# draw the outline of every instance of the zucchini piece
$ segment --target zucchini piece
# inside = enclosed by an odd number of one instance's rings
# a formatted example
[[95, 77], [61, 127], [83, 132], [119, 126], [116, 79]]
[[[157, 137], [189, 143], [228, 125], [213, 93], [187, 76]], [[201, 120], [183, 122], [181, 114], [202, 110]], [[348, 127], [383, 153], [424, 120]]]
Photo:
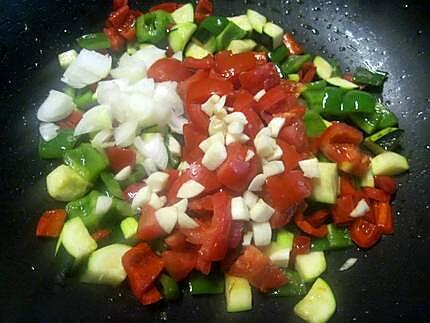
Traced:
[[[282, 63], [289, 55], [289, 49], [283, 44], [277, 48], [269, 53], [269, 57], [272, 62], [278, 65], [282, 64]], [[297, 78], [297, 82], [299, 79], [300, 78]]]
[[191, 42], [192, 43], [189, 43], [185, 51], [185, 57], [190, 57], [198, 59], [204, 58], [212, 53], [195, 43]]
[[359, 88], [357, 87], [359, 86], [354, 83], [344, 79], [340, 77], [331, 77], [325, 80], [332, 85], [345, 89], [352, 89]]
[[279, 26], [271, 22], [267, 22], [264, 26], [263, 29], [263, 33], [267, 35], [271, 38], [272, 42], [271, 40], [272, 49], [276, 49], [278, 47], [282, 44], [282, 39], [284, 34], [284, 30]]
[[302, 279], [306, 282], [312, 281], [321, 275], [325, 271], [327, 267], [325, 257], [323, 251], [313, 251], [306, 254], [296, 256], [295, 263], [295, 269], [299, 274]]
[[125, 239], [129, 239], [133, 237], [136, 233], [138, 228], [138, 224], [137, 220], [133, 217], [128, 217], [121, 221], [120, 227], [122, 232]]
[[110, 285], [117, 286], [125, 279], [127, 275], [122, 264], [122, 257], [132, 247], [122, 244], [113, 244], [97, 250], [89, 256], [87, 267], [80, 280], [85, 283]]
[[50, 173], [48, 175], [46, 179], [47, 183], [47, 189], [50, 196], [56, 200], [65, 202], [69, 201], [74, 200], [81, 197], [89, 190], [90, 184], [80, 175], [74, 170], [70, 167], [65, 165], [61, 165], [56, 168]]
[[339, 178], [337, 167], [336, 163], [319, 162], [320, 176], [319, 178], [312, 178], [313, 189], [311, 197], [314, 201], [323, 203], [334, 204], [336, 200], [338, 192]]
[[233, 22], [229, 21], [229, 22], [222, 32], [216, 37], [217, 46], [217, 50], [221, 51], [222, 50], [228, 47], [228, 46], [232, 40], [241, 39], [242, 39], [247, 35], [247, 31], [241, 28]]
[[248, 9], [246, 13], [246, 15], [253, 29], [257, 32], [261, 34], [263, 31], [264, 25], [266, 24], [267, 20], [267, 18], [263, 15], [258, 12], [251, 9]]
[[292, 247], [285, 247], [280, 245], [276, 242], [271, 242], [269, 246], [265, 247], [263, 253], [270, 259], [272, 263], [280, 267], [288, 267], [289, 262], [289, 258]]
[[365, 175], [359, 178], [359, 183], [360, 187], [375, 187], [374, 176], [371, 168], [369, 168]]
[[61, 242], [64, 247], [68, 253], [74, 257], [78, 261], [84, 258], [90, 254], [97, 249], [97, 245], [96, 241], [92, 238], [80, 217], [75, 217], [65, 222], [61, 235]]
[[237, 277], [226, 274], [225, 277], [225, 293], [227, 312], [240, 312], [250, 310], [252, 309], [252, 292], [251, 287], [249, 283], [245, 278]]
[[316, 56], [313, 61], [313, 62], [316, 67], [316, 72], [319, 77], [324, 80], [328, 79], [331, 77], [333, 70], [333, 69], [330, 63], [320, 56]]
[[78, 55], [77, 51], [73, 49], [59, 54], [58, 56], [58, 60], [60, 65], [62, 69], [66, 69], [77, 57]]
[[240, 16], [229, 17], [227, 18], [228, 20], [236, 25], [243, 30], [247, 32], [247, 34], [250, 34], [252, 32], [253, 28], [247, 15], [238, 15]]
[[188, 3], [175, 10], [175, 11], [170, 14], [172, 18], [176, 24], [189, 23], [193, 23], [194, 21], [194, 9], [192, 4]]
[[174, 52], [178, 52], [183, 50], [189, 41], [196, 30], [197, 29], [197, 25], [191, 22], [185, 22], [177, 25], [171, 30], [168, 37], [168, 41], [170, 46]]
[[272, 296], [282, 297], [295, 296], [304, 296], [307, 292], [307, 287], [305, 283], [298, 273], [295, 271], [287, 268], [283, 268], [284, 273], [288, 279], [288, 283], [274, 290], [269, 294]]
[[281, 229], [277, 231], [276, 238], [276, 242], [279, 246], [283, 248], [292, 249], [293, 245], [294, 234], [286, 230], [282, 229]]
[[400, 174], [408, 170], [409, 166], [407, 159], [403, 156], [397, 153], [393, 152], [384, 152], [374, 157], [371, 161], [371, 167], [372, 171], [375, 176], [382, 175], [392, 176]]
[[307, 322], [314, 323], [323, 323], [328, 321], [334, 313], [336, 309], [336, 301], [332, 291], [329, 285], [322, 279], [318, 278], [314, 283], [307, 295], [298, 303], [294, 306], [294, 313]]
[[254, 49], [257, 44], [251, 39], [245, 39], [241, 40], [232, 40], [227, 48], [227, 50], [231, 50], [233, 54], [236, 54], [251, 51]]
[[292, 73], [294, 74], [288, 74], [287, 76], [288, 80], [289, 80], [293, 81], [298, 82], [300, 81], [300, 77], [299, 74]]

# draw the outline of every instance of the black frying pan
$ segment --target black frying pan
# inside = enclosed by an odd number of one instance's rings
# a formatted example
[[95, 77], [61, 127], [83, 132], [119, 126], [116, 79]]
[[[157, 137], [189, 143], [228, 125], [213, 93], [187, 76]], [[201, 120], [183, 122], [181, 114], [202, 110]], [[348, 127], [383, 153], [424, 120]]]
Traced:
[[[48, 163], [39, 161], [36, 152], [37, 132], [36, 109], [51, 88], [59, 85], [55, 79], [60, 75], [55, 56], [72, 44], [74, 38], [85, 32], [99, 30], [110, 8], [111, 0], [73, 1], [16, 0], [2, 2], [0, 14], [0, 63], [1, 77], [0, 144], [2, 173], [0, 179], [0, 233], [1, 237], [0, 266], [0, 321], [83, 321], [92, 322], [110, 319], [114, 321], [164, 321], [217, 322], [228, 321], [261, 322], [299, 321], [291, 310], [298, 299], [276, 299], [255, 293], [253, 311], [244, 313], [226, 314], [223, 296], [193, 298], [187, 294], [178, 302], [145, 307], [139, 305], [127, 288], [117, 289], [101, 286], [83, 285], [70, 280], [64, 287], [53, 283], [50, 268], [54, 244], [34, 239], [34, 228], [41, 211], [56, 205], [45, 192], [44, 176], [51, 167]], [[390, 77], [384, 88], [385, 99], [390, 101], [390, 108], [397, 113], [407, 136], [403, 151], [411, 160], [411, 172], [400, 179], [401, 185], [394, 204], [396, 229], [394, 237], [386, 237], [374, 248], [368, 251], [353, 250], [334, 252], [328, 255], [328, 272], [324, 275], [330, 283], [337, 298], [338, 309], [332, 321], [339, 322], [425, 322], [430, 318], [430, 252], [430, 213], [429, 165], [430, 157], [430, 63], [430, 3], [426, 1], [315, 1], [297, 0], [273, 1], [265, 0], [223, 1], [215, 1], [216, 13], [224, 15], [243, 13], [246, 7], [257, 9], [296, 34], [308, 51], [338, 58], [345, 68], [363, 64], [389, 71]], [[360, 260], [351, 270], [341, 273], [336, 271], [344, 261], [352, 255]], [[155, 1], [141, 1], [145, 10]]]

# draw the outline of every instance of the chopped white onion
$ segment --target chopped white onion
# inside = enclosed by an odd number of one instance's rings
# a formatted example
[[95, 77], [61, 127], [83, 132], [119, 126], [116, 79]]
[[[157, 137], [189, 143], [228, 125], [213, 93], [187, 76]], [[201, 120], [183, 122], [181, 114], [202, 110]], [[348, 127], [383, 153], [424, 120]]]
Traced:
[[144, 166], [145, 173], [149, 175], [158, 171], [155, 162], [150, 158], [145, 158], [142, 164], [143, 168]]
[[246, 162], [251, 160], [255, 155], [254, 151], [249, 149], [248, 148], [245, 159]]
[[110, 106], [106, 105], [100, 105], [95, 107], [94, 107], [89, 110], [83, 114], [82, 118], [77, 125], [74, 131], [74, 136], [77, 136], [88, 133], [98, 131], [105, 129], [112, 129], [112, 117], [111, 110]]
[[116, 180], [121, 181], [125, 180], [131, 175], [132, 171], [132, 170], [131, 166], [127, 166], [123, 168], [114, 176], [115, 181]]
[[[256, 136], [254, 140], [254, 145], [256, 149], [257, 154], [262, 157], [268, 157], [272, 155], [277, 144], [276, 143], [275, 139], [271, 137], [271, 133], [270, 129], [266, 128], [263, 128]], [[261, 131], [264, 130], [266, 131]]]
[[113, 134], [112, 130], [110, 129], [103, 129], [97, 133], [91, 141], [91, 144], [95, 147], [104, 147], [105, 144], [112, 138]]
[[151, 45], [148, 45], [143, 48], [137, 51], [134, 55], [136, 55], [139, 59], [143, 61], [148, 69], [158, 60], [165, 57], [165, 50], [160, 49], [155, 46]]
[[107, 76], [111, 70], [112, 59], [110, 55], [103, 55], [95, 51], [91, 51], [86, 49], [82, 49], [77, 58], [70, 65], [63, 74], [62, 81], [74, 88], [82, 88], [90, 84], [96, 83]]
[[56, 137], [60, 128], [59, 126], [54, 123], [42, 123], [39, 127], [39, 132], [44, 141], [48, 142], [49, 141], [50, 141]]
[[143, 156], [147, 158], [151, 158], [153, 162], [154, 162], [158, 169], [165, 170], [168, 164], [168, 154], [166, 146], [164, 144], [163, 136], [159, 133], [155, 133], [148, 136], [143, 140], [139, 137], [134, 138], [134, 146]]
[[244, 201], [248, 208], [252, 208], [258, 201], [259, 197], [255, 194], [250, 191], [246, 191], [243, 193], [243, 197]]
[[276, 175], [283, 173], [285, 169], [284, 164], [282, 161], [272, 161], [263, 165], [263, 174], [267, 177], [273, 176]]
[[252, 225], [254, 244], [257, 246], [266, 246], [270, 244], [271, 243], [272, 231], [271, 227], [269, 222], [264, 222], [260, 223], [254, 222]]
[[169, 111], [173, 111], [174, 114], [178, 116], [182, 115], [184, 112], [184, 108], [183, 103], [176, 90], [177, 84], [176, 82], [163, 82], [157, 84], [155, 88], [154, 97], [155, 100], [158, 105], [169, 109]]
[[261, 90], [255, 94], [254, 99], [254, 100], [258, 102], [266, 93], [265, 89], [263, 89]]
[[153, 192], [151, 195], [150, 199], [147, 204], [156, 210], [157, 210], [163, 207], [165, 204], [167, 200], [165, 196], [160, 197], [155, 193]]
[[109, 210], [111, 208], [112, 202], [113, 201], [111, 197], [105, 196], [99, 196], [96, 201], [95, 214], [99, 216], [106, 214]]
[[280, 131], [284, 125], [285, 123], [285, 118], [279, 117], [275, 117], [269, 122], [268, 127], [271, 131], [271, 135], [275, 138], [278, 137]]
[[197, 196], [204, 191], [205, 187], [199, 183], [193, 180], [189, 180], [183, 184], [182, 185], [179, 189], [177, 193], [177, 197], [183, 199], [191, 198]]
[[118, 64], [117, 68], [111, 70], [111, 74], [113, 78], [120, 79], [126, 79], [132, 83], [133, 83], [145, 77], [146, 75], [146, 65], [136, 54], [132, 55], [127, 54], [129, 53], [124, 53], [121, 57]]
[[175, 137], [170, 134], [167, 137], [167, 147], [170, 153], [174, 154], [175, 155], [180, 155], [181, 153], [181, 146], [179, 142], [177, 141]]
[[186, 199], [181, 199], [181, 200], [174, 204], [173, 206], [174, 206], [178, 209], [178, 213], [185, 213], [187, 209], [188, 205], [188, 200]]
[[263, 174], [258, 174], [258, 175], [254, 177], [249, 185], [248, 190], [251, 191], [260, 191], [262, 190], [262, 186], [264, 185], [267, 178], [267, 176]]
[[149, 97], [153, 97], [154, 95], [155, 87], [155, 83], [153, 79], [149, 78], [144, 78], [131, 85], [130, 85], [124, 89], [125, 94], [126, 93], [139, 93]]
[[244, 130], [244, 124], [236, 121], [229, 124], [228, 125], [227, 131], [231, 134], [233, 135], [237, 135], [241, 134]]
[[199, 225], [196, 221], [185, 213], [184, 212], [180, 212], [179, 214], [178, 212], [178, 225], [183, 228], [188, 229], [193, 229], [198, 227]]
[[305, 176], [309, 178], [319, 178], [320, 174], [319, 163], [317, 158], [310, 158], [312, 159], [308, 159], [299, 161], [299, 166], [302, 171], [303, 171], [304, 175]]
[[227, 151], [224, 145], [219, 143], [213, 143], [205, 153], [202, 160], [202, 164], [208, 169], [212, 171], [219, 167], [226, 159], [227, 157]]
[[357, 204], [355, 208], [351, 211], [350, 216], [354, 218], [360, 217], [365, 215], [369, 210], [370, 212], [370, 208], [365, 199], [361, 199]]
[[271, 155], [266, 157], [267, 162], [268, 161], [272, 161], [281, 159], [283, 155], [283, 152], [281, 148], [278, 144], [275, 144], [273, 152]]
[[260, 198], [256, 204], [250, 209], [250, 217], [253, 221], [258, 222], [265, 222], [269, 220], [273, 214], [274, 210], [271, 206], [264, 202], [264, 200]]
[[251, 245], [252, 240], [253, 236], [253, 232], [252, 231], [248, 231], [243, 235], [242, 246], [247, 246]]
[[155, 213], [155, 216], [159, 224], [168, 235], [174, 228], [177, 222], [178, 218], [178, 212], [176, 207], [172, 206], [168, 207], [166, 207], [158, 209]]
[[166, 173], [157, 171], [157, 172], [151, 174], [145, 181], [147, 185], [151, 188], [151, 190], [157, 193], [163, 190], [165, 187], [167, 183], [170, 174]]
[[244, 200], [241, 196], [237, 197], [232, 198], [231, 203], [231, 215], [233, 220], [243, 220], [248, 221], [249, 219], [249, 211]]
[[343, 265], [339, 268], [339, 271], [345, 271], [349, 269], [353, 266], [355, 265], [358, 260], [357, 258], [350, 258], [348, 259], [347, 259]]
[[224, 121], [228, 124], [230, 124], [234, 122], [236, 122], [240, 123], [244, 125], [248, 123], [246, 116], [241, 112], [234, 112], [229, 114], [224, 117]]
[[188, 121], [185, 117], [181, 116], [178, 116], [174, 114], [172, 114], [168, 123], [169, 126], [171, 130], [172, 131], [179, 134], [183, 134], [183, 126], [188, 123]]
[[132, 209], [136, 209], [140, 207], [144, 204], [149, 202], [151, 198], [152, 191], [148, 186], [144, 186], [138, 191], [136, 193], [132, 201], [132, 206], [131, 204]]
[[70, 115], [75, 107], [73, 100], [71, 97], [61, 92], [55, 90], [51, 90], [48, 96], [38, 109], [37, 113], [37, 117], [40, 121], [49, 122], [55, 122], [64, 119]]
[[116, 128], [114, 128], [113, 133], [113, 137], [114, 135], [116, 145], [122, 147], [126, 147], [130, 146], [133, 142], [135, 137], [136, 137], [137, 127], [137, 123], [133, 121], [128, 121], [123, 123], [122, 123]]

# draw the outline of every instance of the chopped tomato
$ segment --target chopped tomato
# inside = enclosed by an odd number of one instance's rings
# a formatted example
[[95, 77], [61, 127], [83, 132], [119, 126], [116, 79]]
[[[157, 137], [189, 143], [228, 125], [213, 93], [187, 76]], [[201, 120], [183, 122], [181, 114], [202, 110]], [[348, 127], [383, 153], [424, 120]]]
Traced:
[[134, 150], [120, 147], [107, 147], [105, 151], [111, 167], [114, 172], [118, 172], [124, 168], [124, 167], [129, 166], [134, 167], [136, 163], [136, 153]]
[[264, 125], [261, 119], [258, 115], [253, 108], [257, 105], [253, 97], [249, 92], [245, 91], [239, 91], [236, 96], [233, 105], [234, 110], [238, 112], [242, 112], [246, 116], [248, 123], [245, 125], [244, 132], [247, 135], [251, 138], [255, 138], [256, 134], [264, 127]]
[[303, 54], [303, 49], [299, 43], [298, 43], [290, 32], [288, 32], [284, 34], [283, 38], [283, 42], [284, 44], [288, 49], [291, 55], [298, 55]]
[[182, 150], [182, 159], [190, 163], [203, 157], [203, 153], [198, 146], [208, 136], [197, 129], [193, 124], [189, 123], [184, 125], [183, 129], [184, 141], [184, 146]]
[[188, 89], [187, 98], [187, 103], [204, 103], [211, 95], [216, 94], [222, 96], [230, 94], [233, 90], [233, 85], [229, 82], [225, 80], [208, 77], [191, 84], [194, 84]]
[[396, 180], [393, 178], [389, 176], [375, 176], [375, 186], [380, 189], [384, 191], [389, 194], [393, 194], [397, 189], [397, 187]]
[[128, 16], [129, 14], [130, 9], [129, 9], [128, 5], [126, 5], [119, 8], [115, 11], [110, 13], [109, 17], [107, 19], [106, 23], [107, 27], [112, 27], [117, 28], [121, 26], [124, 22]]
[[213, 213], [213, 207], [212, 200], [211, 196], [205, 196], [199, 199], [194, 199], [188, 202], [188, 210], [193, 213], [199, 215], [205, 215]]
[[251, 181], [257, 174], [260, 168], [259, 159], [255, 157], [248, 161], [245, 161], [248, 149], [247, 146], [235, 141], [227, 146], [227, 158], [221, 166], [216, 170], [218, 181], [228, 188], [238, 193], [242, 193], [248, 186]]
[[348, 195], [361, 196], [361, 193], [358, 191], [357, 190], [353, 183], [351, 178], [348, 176], [340, 176], [340, 195]]
[[276, 209], [270, 220], [271, 227], [274, 229], [277, 229], [282, 227], [288, 224], [293, 217], [297, 210], [297, 205], [294, 205], [284, 210], [280, 210]]
[[292, 170], [297, 168], [298, 167], [298, 163], [299, 161], [304, 159], [302, 155], [297, 152], [296, 148], [292, 145], [286, 143], [282, 140], [281, 139], [277, 139], [277, 143], [280, 147], [283, 152], [282, 159], [284, 166], [286, 170]]
[[213, 4], [211, 0], [199, 0], [196, 7], [195, 12], [195, 19], [197, 23], [201, 23], [205, 18], [211, 16], [213, 12]]
[[355, 220], [349, 215], [356, 206], [358, 199], [352, 195], [345, 195], [340, 197], [336, 200], [336, 204], [332, 207], [331, 212], [333, 218], [333, 222], [337, 225], [346, 225], [351, 223]]
[[162, 296], [158, 290], [154, 285], [151, 285], [143, 292], [140, 298], [141, 303], [144, 305], [148, 305], [153, 304], [157, 302], [162, 299]]
[[267, 202], [275, 208], [281, 211], [289, 208], [297, 203], [301, 203], [304, 199], [310, 196], [312, 187], [310, 180], [304, 176], [302, 172], [297, 170], [293, 170], [291, 171], [287, 171], [282, 174], [269, 177], [266, 181], [266, 183], [263, 188], [263, 195]]
[[182, 4], [174, 2], [166, 2], [154, 6], [149, 9], [149, 12], [160, 10], [171, 13], [182, 6]]
[[67, 216], [67, 215], [64, 209], [54, 209], [52, 210], [45, 211], [39, 219], [36, 230], [36, 237], [59, 237], [60, 234]]
[[131, 11], [128, 16], [120, 27], [117, 28], [118, 33], [124, 38], [129, 41], [133, 41], [135, 39], [136, 35], [136, 27], [135, 29], [136, 18], [138, 15], [131, 14]]
[[240, 109], [251, 109], [255, 108], [257, 103], [256, 102], [253, 95], [247, 91], [242, 89], [237, 91], [231, 96], [232, 100], [231, 103], [227, 101], [227, 104], [230, 104], [235, 110]]
[[215, 57], [215, 70], [219, 73], [224, 77], [228, 79], [232, 79], [234, 82], [239, 80], [238, 77], [243, 72], [249, 71], [255, 68], [257, 64], [257, 60], [252, 52], [247, 52], [236, 54], [232, 54], [228, 51], [224, 51], [216, 54]]
[[315, 227], [306, 220], [301, 212], [298, 212], [294, 217], [294, 221], [298, 228], [302, 231], [312, 236], [316, 237], [321, 238], [325, 237], [328, 233], [327, 226], [325, 225], [321, 225], [317, 227]]
[[263, 51], [258, 52], [254, 51], [252, 52], [257, 62], [257, 65], [261, 65], [267, 63], [268, 61], [267, 53]]
[[169, 176], [165, 185], [165, 187], [160, 194], [160, 195], [164, 195], [167, 194], [168, 191], [171, 186], [176, 180], [179, 176], [179, 171], [176, 169], [169, 168], [164, 171], [164, 172], [168, 174]]
[[287, 120], [284, 126], [281, 130], [279, 134], [279, 138], [283, 140], [286, 143], [292, 145], [296, 148], [297, 152], [301, 153], [307, 151], [309, 146], [307, 136], [306, 137], [303, 121], [301, 118], [292, 118]]
[[142, 209], [137, 232], [136, 236], [139, 240], [146, 241], [150, 241], [161, 237], [167, 234], [160, 225], [155, 216], [155, 210], [150, 205], [145, 204]]
[[374, 224], [362, 218], [357, 218], [353, 224], [349, 227], [351, 238], [359, 247], [364, 248], [369, 248], [376, 244], [380, 238], [382, 233], [381, 228]]
[[156, 288], [154, 292], [153, 284], [155, 280], [161, 272], [164, 266], [163, 260], [155, 254], [153, 252], [147, 243], [139, 243], [139, 244], [127, 251], [122, 258], [122, 263], [127, 274], [127, 278], [133, 293], [142, 303], [147, 304], [158, 301], [161, 297], [157, 295]]
[[198, 70], [197, 72], [187, 79], [179, 83], [177, 89], [178, 92], [184, 102], [188, 102], [188, 92], [194, 83], [197, 83], [207, 78], [209, 74], [208, 71], [202, 70]]
[[140, 183], [133, 183], [131, 184], [124, 190], [123, 195], [124, 200], [131, 201], [132, 201], [137, 192], [143, 187], [147, 185], [146, 184], [142, 182], [138, 182]]
[[172, 185], [169, 190], [167, 195], [169, 203], [173, 203], [178, 200], [177, 193], [181, 186], [186, 182], [190, 180], [193, 180], [199, 183], [206, 188], [204, 190], [200, 195], [203, 196], [211, 193], [221, 188], [221, 184], [218, 180], [215, 172], [210, 171], [198, 161], [194, 161], [196, 162], [191, 163], [189, 167], [180, 175]]
[[276, 106], [287, 98], [288, 94], [284, 89], [282, 86], [278, 85], [268, 90], [258, 102], [258, 108], [260, 111], [264, 111], [269, 110]]
[[177, 281], [181, 281], [182, 279], [186, 278], [195, 266], [196, 262], [196, 250], [191, 250], [175, 251], [169, 250], [163, 252], [161, 256], [164, 262], [165, 267], [170, 276]]
[[175, 250], [183, 250], [186, 246], [187, 242], [186, 241], [186, 237], [181, 231], [177, 230], [164, 239], [164, 242], [168, 245], [170, 249]]
[[385, 192], [382, 190], [375, 188], [365, 187], [362, 189], [363, 193], [363, 194], [366, 198], [378, 201], [385, 202], [389, 202], [390, 200], [390, 195]]
[[375, 223], [381, 230], [383, 234], [392, 234], [394, 230], [393, 227], [393, 219], [392, 210], [391, 206], [389, 202], [374, 202], [373, 205], [372, 209], [374, 214], [375, 219]]
[[60, 127], [61, 128], [69, 128], [67, 129], [75, 128], [76, 126], [82, 118], [83, 114], [81, 111], [73, 111], [67, 118], [63, 120], [58, 122], [58, 124]]
[[202, 133], [206, 135], [208, 134], [209, 121], [209, 117], [206, 113], [201, 110], [201, 105], [199, 104], [186, 104], [185, 106], [185, 110], [188, 118], [195, 128], [199, 130]]
[[316, 67], [313, 63], [307, 62], [309, 63], [305, 63], [299, 73], [300, 78], [300, 82], [306, 84], [306, 83], [310, 83], [313, 79], [316, 73]]
[[111, 235], [111, 230], [107, 229], [100, 229], [91, 234], [91, 236], [95, 241], [99, 241], [104, 239]]
[[363, 136], [360, 131], [350, 126], [343, 123], [333, 123], [330, 127], [325, 130], [321, 137], [321, 150], [328, 159], [337, 163], [339, 168], [343, 171], [350, 174], [358, 176], [362, 176], [367, 172], [370, 161], [368, 156], [362, 152], [358, 146], [363, 141]]
[[297, 255], [307, 254], [310, 252], [311, 242], [311, 238], [307, 236], [303, 236], [299, 235], [299, 236], [295, 235], [293, 239], [293, 247], [290, 253], [290, 263], [292, 266], [295, 262], [295, 260]]
[[201, 218], [197, 218], [193, 219], [199, 224], [199, 226], [193, 229], [189, 229], [181, 228], [180, 230], [186, 237], [186, 241], [192, 244], [198, 245], [202, 245], [204, 240], [206, 237], [210, 227], [211, 217], [209, 217], [202, 220]]
[[105, 34], [108, 38], [111, 44], [111, 48], [115, 51], [119, 51], [123, 49], [125, 45], [126, 41], [125, 40], [118, 32], [114, 27], [110, 27], [108, 28], [104, 28], [103, 30]]
[[210, 273], [212, 265], [212, 263], [211, 261], [204, 258], [200, 253], [200, 251], [199, 251], [197, 259], [195, 268], [202, 273], [206, 275], [207, 275]]
[[182, 62], [176, 59], [172, 58], [163, 58], [158, 60], [149, 68], [147, 73], [148, 77], [153, 78], [156, 82], [173, 81], [179, 82], [188, 79], [192, 74], [182, 63]]
[[207, 260], [214, 261], [219, 261], [223, 259], [227, 252], [229, 244], [229, 235], [232, 222], [230, 210], [230, 204], [231, 198], [226, 192], [219, 192], [212, 195], [212, 201], [214, 210], [211, 223], [211, 226], [207, 236], [204, 241], [200, 250], [202, 257]]
[[124, 6], [128, 5], [128, 0], [114, 0], [113, 3], [113, 7], [115, 11], [119, 9]]
[[234, 249], [238, 247], [242, 242], [246, 224], [244, 221], [233, 221], [231, 227], [229, 235], [229, 241], [228, 245], [230, 249]]
[[288, 279], [284, 274], [281, 269], [271, 263], [270, 259], [261, 252], [260, 250], [253, 246], [246, 246], [244, 251], [231, 266], [228, 272], [229, 274], [247, 279], [250, 283], [250, 284], [264, 292], [274, 288], [277, 288], [287, 283]]
[[280, 77], [278, 72], [275, 66], [271, 63], [267, 63], [263, 65], [259, 65], [255, 68], [249, 71], [241, 73], [239, 76], [239, 78], [242, 89], [248, 90], [251, 94], [255, 95], [259, 91], [263, 89], [268, 90], [273, 87], [280, 83]]
[[193, 69], [198, 69], [209, 70], [213, 68], [215, 63], [214, 59], [212, 55], [208, 55], [202, 59], [198, 59], [190, 57], [186, 57], [183, 62], [183, 65], [188, 68]]
[[309, 216], [306, 219], [306, 221], [310, 224], [315, 227], [318, 227], [324, 224], [327, 219], [329, 218], [329, 214], [328, 210], [324, 209], [322, 209], [314, 212]]

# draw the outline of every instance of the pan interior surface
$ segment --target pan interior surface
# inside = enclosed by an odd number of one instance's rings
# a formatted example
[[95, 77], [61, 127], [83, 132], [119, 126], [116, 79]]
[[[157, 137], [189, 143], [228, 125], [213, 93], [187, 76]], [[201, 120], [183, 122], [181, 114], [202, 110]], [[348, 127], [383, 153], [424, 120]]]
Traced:
[[[70, 279], [64, 286], [56, 284], [50, 269], [55, 243], [35, 239], [34, 231], [39, 215], [46, 209], [59, 206], [46, 194], [45, 177], [53, 165], [38, 159], [37, 152], [38, 136], [36, 110], [51, 88], [62, 89], [58, 80], [61, 73], [56, 61], [57, 54], [74, 46], [74, 39], [84, 33], [100, 30], [110, 9], [110, 1], [28, 1], [18, 0], [4, 3], [0, 15], [0, 55], [1, 83], [0, 142], [2, 175], [0, 179], [1, 212], [0, 293], [0, 321], [102, 321], [110, 319], [114, 321], [138, 321], [249, 322], [278, 321], [301, 322], [293, 313], [293, 305], [299, 300], [294, 298], [277, 299], [255, 292], [253, 311], [234, 314], [226, 313], [223, 295], [193, 298], [186, 293], [181, 300], [171, 303], [162, 302], [152, 307], [142, 307], [133, 297], [126, 286], [116, 289], [103, 286], [84, 285]], [[215, 13], [227, 16], [242, 13], [250, 7], [263, 13], [286, 30], [293, 31], [308, 52], [338, 59], [346, 70], [362, 65], [387, 71], [390, 76], [384, 87], [384, 98], [389, 106], [400, 118], [400, 126], [405, 129], [404, 154], [410, 159], [411, 171], [399, 179], [400, 187], [394, 202], [395, 218], [395, 235], [383, 238], [377, 246], [368, 251], [355, 249], [333, 252], [328, 255], [328, 272], [322, 276], [331, 284], [339, 306], [332, 322], [422, 322], [430, 316], [430, 300], [428, 296], [430, 236], [426, 233], [430, 230], [429, 210], [430, 206], [429, 168], [430, 164], [430, 65], [428, 61], [430, 54], [430, 3], [425, 1], [395, 2], [387, 0], [373, 1], [313, 1], [297, 0], [272, 1], [266, 0], [220, 1], [214, 3]], [[350, 257], [358, 257], [357, 265], [345, 272], [339, 272], [338, 268]], [[145, 1], [144, 10], [153, 5], [156, 1]]]

